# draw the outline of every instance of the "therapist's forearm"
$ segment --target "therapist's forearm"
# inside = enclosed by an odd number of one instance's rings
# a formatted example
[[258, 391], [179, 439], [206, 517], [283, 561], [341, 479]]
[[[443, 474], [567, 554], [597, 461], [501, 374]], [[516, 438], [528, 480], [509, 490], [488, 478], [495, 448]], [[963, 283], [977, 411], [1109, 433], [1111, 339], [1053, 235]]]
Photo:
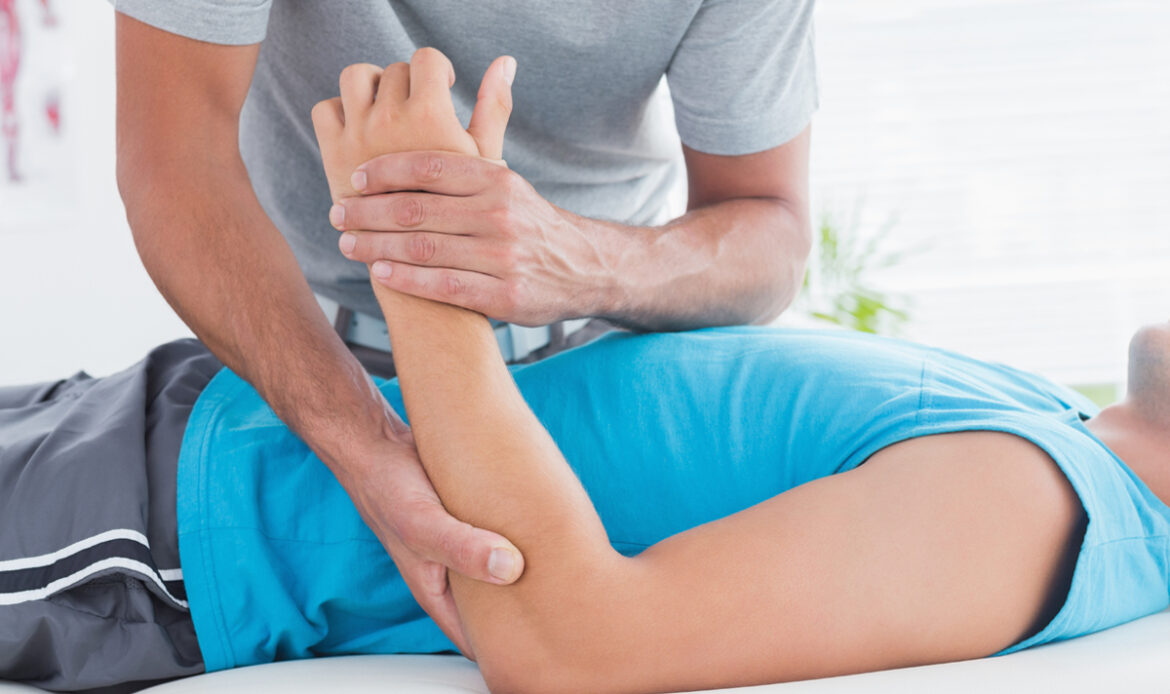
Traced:
[[608, 298], [596, 313], [623, 326], [646, 331], [672, 331], [721, 325], [760, 324], [773, 320], [792, 303], [801, 285], [811, 241], [806, 219], [780, 200], [765, 198], [743, 198], [723, 201], [693, 210], [661, 227], [633, 227], [578, 217], [577, 223], [590, 227], [588, 232], [607, 239], [611, 276], [602, 280], [609, 284], [601, 295]]
[[250, 382], [273, 408], [335, 471], [353, 459], [361, 444], [387, 434], [387, 410], [362, 367], [347, 350], [320, 311], [288, 245], [260, 207], [237, 151], [190, 147], [182, 156], [137, 156], [135, 161], [122, 161], [121, 186], [131, 228], [143, 263], [161, 292], [192, 330], [226, 365]]

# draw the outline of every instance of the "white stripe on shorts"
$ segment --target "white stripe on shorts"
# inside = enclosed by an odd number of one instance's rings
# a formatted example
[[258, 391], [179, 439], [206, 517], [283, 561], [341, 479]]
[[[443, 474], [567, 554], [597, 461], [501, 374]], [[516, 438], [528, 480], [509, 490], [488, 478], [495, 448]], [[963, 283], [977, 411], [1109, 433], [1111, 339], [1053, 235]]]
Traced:
[[146, 537], [140, 532], [129, 529], [117, 529], [104, 532], [74, 543], [54, 552], [20, 559], [0, 560], [0, 571], [12, 571], [51, 565], [60, 560], [84, 550], [109, 541], [122, 539], [137, 542], [149, 548], [149, 543]]
[[0, 606], [12, 605], [44, 599], [81, 582], [90, 576], [110, 568], [120, 568], [130, 570], [141, 574], [153, 582], [176, 604], [184, 608], [188, 608], [188, 603], [173, 596], [152, 568], [140, 562], [120, 557], [111, 557], [95, 563], [71, 575], [52, 582], [42, 588], [13, 593], [0, 594]]
[[[99, 572], [111, 568], [123, 568], [142, 574], [161, 589], [164, 594], [179, 607], [188, 608], [188, 603], [175, 597], [167, 588], [164, 582], [182, 581], [182, 568], [157, 570], [139, 561], [124, 557], [107, 557], [69, 575], [55, 580], [40, 588], [16, 592], [0, 593], [0, 605], [11, 605], [43, 599], [68, 588]], [[50, 566], [59, 561], [104, 543], [119, 540], [126, 540], [138, 543], [149, 549], [149, 541], [141, 532], [130, 529], [114, 529], [80, 540], [54, 552], [17, 559], [0, 560], [0, 573]]]

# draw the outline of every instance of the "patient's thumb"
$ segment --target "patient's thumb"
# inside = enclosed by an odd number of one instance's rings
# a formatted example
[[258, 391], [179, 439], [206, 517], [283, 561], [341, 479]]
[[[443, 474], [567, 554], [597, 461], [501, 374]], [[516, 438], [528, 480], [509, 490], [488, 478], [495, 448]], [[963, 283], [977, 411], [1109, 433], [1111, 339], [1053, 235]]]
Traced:
[[502, 158], [502, 151], [504, 134], [512, 108], [511, 84], [515, 76], [517, 64], [515, 59], [510, 56], [502, 56], [494, 61], [486, 71], [479, 89], [476, 106], [472, 115], [468, 131], [476, 142], [481, 156], [494, 159]]

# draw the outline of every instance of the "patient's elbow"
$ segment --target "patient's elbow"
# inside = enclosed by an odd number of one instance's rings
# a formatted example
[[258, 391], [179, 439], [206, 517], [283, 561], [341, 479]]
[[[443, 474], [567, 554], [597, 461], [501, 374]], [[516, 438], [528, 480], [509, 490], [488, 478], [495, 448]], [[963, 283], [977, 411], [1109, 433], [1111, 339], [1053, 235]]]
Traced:
[[618, 658], [613, 651], [613, 630], [621, 623], [622, 606], [641, 576], [633, 562], [614, 551], [604, 536], [560, 545], [557, 552], [533, 560], [522, 578], [514, 585], [493, 587], [472, 612], [464, 613], [464, 623], [485, 683], [493, 694], [549, 694], [585, 692], [602, 694], [613, 685], [607, 684], [609, 668]]
[[493, 619], [481, 622], [473, 640], [477, 662], [489, 690], [494, 694], [549, 694], [586, 692], [601, 694], [613, 687], [607, 676], [620, 659], [612, 650], [612, 631], [620, 625], [620, 579], [605, 570], [596, 570], [589, 578], [572, 584], [570, 593], [563, 588], [555, 594], [534, 597], [529, 595], [512, 610], [496, 614]]
[[529, 653], [511, 652], [504, 652], [500, 649], [489, 649], [488, 653], [477, 653], [477, 662], [488, 689], [492, 694], [534, 694], [548, 690], [541, 688], [541, 682], [550, 678], [548, 674], [548, 664], [540, 662]]
[[491, 694], [574, 694], [585, 691], [593, 691], [588, 683], [578, 674], [578, 669], [564, 659], [556, 656], [545, 644], [532, 644], [526, 648], [516, 648], [506, 651], [499, 649], [484, 655], [476, 654], [481, 673]]

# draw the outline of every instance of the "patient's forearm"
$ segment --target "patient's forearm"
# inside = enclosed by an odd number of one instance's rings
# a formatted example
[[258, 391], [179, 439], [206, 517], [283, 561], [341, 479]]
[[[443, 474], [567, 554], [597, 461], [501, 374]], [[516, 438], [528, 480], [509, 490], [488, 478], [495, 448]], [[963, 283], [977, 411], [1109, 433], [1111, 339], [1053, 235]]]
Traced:
[[423, 465], [447, 509], [463, 521], [504, 534], [524, 553], [526, 565], [523, 577], [514, 586], [498, 587], [451, 575], [456, 601], [475, 650], [498, 628], [513, 629], [522, 616], [534, 614], [582, 575], [621, 559], [609, 546], [603, 527], [587, 495], [553, 441], [521, 397], [501, 357], [488, 320], [478, 313], [393, 292], [375, 284], [375, 291], [386, 317], [407, 411]]

